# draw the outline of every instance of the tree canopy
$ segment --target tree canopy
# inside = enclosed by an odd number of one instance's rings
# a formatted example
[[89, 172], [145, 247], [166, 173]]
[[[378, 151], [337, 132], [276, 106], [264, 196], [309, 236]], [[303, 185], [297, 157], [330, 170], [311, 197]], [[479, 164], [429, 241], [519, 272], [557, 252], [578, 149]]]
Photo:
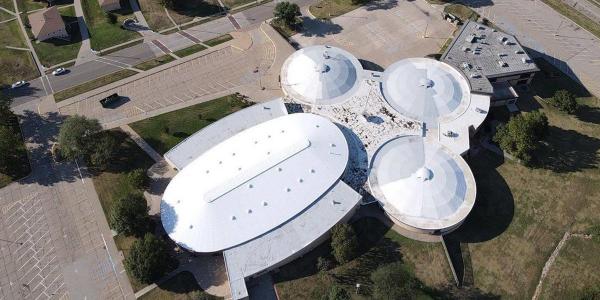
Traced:
[[342, 264], [347, 262], [351, 260], [358, 255], [359, 247], [358, 241], [354, 229], [348, 224], [344, 223], [334, 226], [331, 230], [331, 245], [335, 259]]
[[380, 267], [371, 274], [371, 279], [373, 282], [373, 295], [374, 299], [390, 300], [401, 299], [414, 299], [416, 296], [418, 287], [418, 283], [412, 275], [401, 262], [397, 262], [385, 265]]
[[296, 24], [297, 20], [296, 17], [300, 15], [300, 10], [298, 5], [294, 3], [286, 2], [280, 2], [275, 5], [274, 11], [274, 17], [282, 21], [289, 26]]
[[113, 136], [107, 132], [102, 132], [102, 128], [98, 120], [94, 119], [89, 119], [83, 116], [76, 115], [70, 117], [65, 120], [60, 128], [58, 139], [60, 150], [60, 155], [68, 159], [76, 159], [81, 158], [95, 166], [103, 168], [107, 166], [117, 146], [117, 142]]
[[143, 239], [136, 240], [132, 245], [129, 254], [124, 260], [124, 264], [127, 271], [140, 282], [147, 284], [157, 280], [167, 273], [177, 262], [169, 255], [167, 244], [162, 240], [147, 232]]
[[548, 119], [542, 112], [534, 111], [535, 112], [520, 114], [511, 118], [507, 124], [501, 125], [498, 129], [493, 139], [504, 150], [521, 160], [528, 166], [532, 161], [532, 155], [539, 147], [540, 141], [546, 134], [548, 126]]
[[569, 114], [575, 113], [577, 106], [576, 98], [573, 94], [566, 90], [557, 90], [551, 100], [551, 104], [560, 110]]
[[148, 213], [149, 209], [146, 200], [141, 193], [131, 193], [124, 197], [118, 199], [112, 206], [109, 215], [109, 219], [110, 227], [121, 234], [141, 236], [148, 230], [150, 223], [150, 219]]
[[329, 292], [323, 298], [323, 300], [350, 300], [351, 296], [349, 292], [343, 288], [338, 285], [333, 284], [335, 285], [330, 286]]

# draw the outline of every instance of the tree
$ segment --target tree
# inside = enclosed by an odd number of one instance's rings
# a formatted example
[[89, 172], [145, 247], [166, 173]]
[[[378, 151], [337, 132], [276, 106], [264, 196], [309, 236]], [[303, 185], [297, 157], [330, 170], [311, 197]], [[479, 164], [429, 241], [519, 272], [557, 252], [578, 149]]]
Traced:
[[575, 96], [571, 93], [566, 90], [557, 90], [551, 100], [551, 104], [560, 110], [569, 114], [574, 114], [577, 108], [577, 104]]
[[18, 154], [18, 144], [21, 143], [20, 137], [12, 130], [10, 126], [0, 125], [0, 172], [5, 174], [9, 172], [10, 166], [14, 164], [15, 161]]
[[93, 165], [100, 168], [106, 168], [108, 165], [115, 151], [117, 146], [117, 142], [113, 136], [108, 133], [99, 133], [94, 143], [94, 147], [91, 149], [91, 153], [89, 155], [89, 162]]
[[150, 223], [150, 218], [148, 214], [149, 209], [146, 200], [141, 193], [131, 193], [126, 196], [119, 198], [112, 206], [109, 215], [109, 221], [111, 228], [121, 234], [141, 236], [148, 230]]
[[351, 296], [349, 292], [343, 288], [335, 284], [330, 287], [329, 291], [325, 297], [323, 297], [323, 300], [347, 300], [351, 299]]
[[335, 264], [330, 257], [326, 256], [322, 256], [318, 257], [316, 266], [319, 271], [324, 272], [325, 272], [333, 268]]
[[503, 149], [523, 161], [528, 166], [532, 160], [532, 155], [539, 147], [540, 141], [546, 134], [548, 126], [548, 119], [542, 112], [536, 111], [531, 113], [521, 114], [511, 118], [508, 123], [500, 126], [497, 131], [493, 139]]
[[166, 8], [173, 9], [175, 6], [175, 0], [158, 0], [159, 4], [164, 7]]
[[344, 223], [334, 226], [331, 230], [331, 246], [333, 250], [333, 254], [337, 262], [341, 264], [345, 263], [353, 259], [358, 253], [359, 246], [357, 238], [355, 233], [353, 229], [350, 225]]
[[132, 245], [129, 254], [125, 259], [124, 262], [125, 267], [129, 274], [136, 278], [139, 282], [147, 284], [157, 280], [169, 271], [177, 262], [168, 254], [168, 246], [164, 241], [149, 233], [147, 233], [143, 238], [135, 241]]
[[283, 21], [286, 25], [291, 26], [297, 24], [296, 16], [300, 16], [300, 10], [298, 5], [294, 3], [286, 2], [278, 2], [274, 9], [274, 15], [277, 20]]
[[414, 299], [416, 296], [416, 291], [419, 285], [410, 272], [405, 268], [401, 262], [396, 262], [379, 267], [376, 271], [371, 274], [371, 279], [373, 282], [373, 293], [374, 299], [383, 299], [387, 300], [402, 299]]
[[103, 130], [97, 119], [89, 119], [83, 116], [76, 115], [66, 119], [60, 128], [58, 140], [60, 147], [61, 153], [64, 157], [69, 159], [88, 158], [95, 146], [94, 140], [96, 134]]
[[12, 98], [6, 94], [2, 92], [0, 92], [0, 125], [9, 126], [11, 126], [13, 121], [15, 117], [12, 111], [11, 112], [10, 106], [12, 102]]
[[146, 173], [143, 169], [139, 168], [132, 171], [127, 174], [127, 178], [130, 184], [136, 188], [139, 189], [144, 189], [148, 186], [149, 182], [149, 179]]

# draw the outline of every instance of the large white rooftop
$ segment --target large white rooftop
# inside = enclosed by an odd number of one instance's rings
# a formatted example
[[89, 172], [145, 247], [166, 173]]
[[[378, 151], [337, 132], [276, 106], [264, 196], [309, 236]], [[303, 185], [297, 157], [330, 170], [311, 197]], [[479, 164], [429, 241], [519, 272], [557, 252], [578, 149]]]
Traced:
[[363, 70], [361, 64], [353, 55], [342, 49], [328, 46], [311, 46], [297, 51], [293, 54], [285, 61], [281, 71], [281, 84], [284, 92], [295, 99], [308, 104], [331, 104], [345, 101], [357, 90], [363, 75]]
[[165, 191], [161, 205], [161, 216], [164, 228], [171, 238], [183, 247], [198, 252], [212, 252], [224, 250], [252, 239], [273, 229], [297, 215], [325, 193], [339, 178], [344, 171], [348, 160], [348, 147], [342, 132], [329, 120], [313, 114], [292, 114], [273, 119], [249, 128], [217, 144], [199, 156], [176, 175]]
[[428, 230], [444, 230], [461, 223], [466, 217], [474, 205], [476, 190], [474, 178], [468, 166], [461, 156], [453, 152], [434, 140], [424, 138], [420, 136], [406, 136], [392, 140], [381, 147], [376, 154], [373, 161], [369, 178], [369, 184], [372, 192], [389, 215], [401, 222], [414, 228]]
[[398, 61], [385, 70], [382, 85], [383, 95], [391, 106], [400, 113], [404, 115], [426, 123], [428, 127], [437, 127], [437, 123], [456, 118], [468, 105], [470, 100], [470, 90], [468, 81], [461, 73], [446, 63], [427, 58], [409, 58]]

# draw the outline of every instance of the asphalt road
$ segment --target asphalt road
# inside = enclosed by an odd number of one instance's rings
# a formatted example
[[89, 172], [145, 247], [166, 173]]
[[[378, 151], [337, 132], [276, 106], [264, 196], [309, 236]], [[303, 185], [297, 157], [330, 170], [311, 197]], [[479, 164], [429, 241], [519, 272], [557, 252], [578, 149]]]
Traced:
[[[137, 64], [147, 60], [165, 54], [161, 50], [147, 40], [146, 43], [140, 44], [106, 55], [102, 56], [95, 60], [71, 67], [68, 73], [58, 76], [51, 75], [31, 80], [27, 86], [9, 92], [15, 97], [15, 105], [20, 105], [51, 93], [60, 91], [72, 87]], [[262, 22], [273, 17], [273, 9], [278, 1], [274, 1], [233, 14], [232, 16], [242, 29], [258, 25]], [[235, 30], [228, 18], [224, 17], [184, 30], [199, 40], [204, 41]], [[157, 38], [158, 40], [172, 52], [189, 46], [194, 43], [188, 38], [178, 33], [174, 33]], [[317, 0], [297, 0], [293, 2], [301, 6], [307, 6]]]

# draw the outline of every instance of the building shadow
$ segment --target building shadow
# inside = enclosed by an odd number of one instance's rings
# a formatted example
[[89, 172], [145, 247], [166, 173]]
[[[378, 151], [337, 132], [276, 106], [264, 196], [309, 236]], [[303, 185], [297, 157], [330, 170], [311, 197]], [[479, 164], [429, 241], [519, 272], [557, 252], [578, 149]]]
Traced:
[[334, 23], [330, 20], [314, 19], [304, 16], [301, 17], [302, 25], [302, 30], [300, 34], [305, 37], [324, 37], [328, 35], [336, 34], [341, 32], [343, 28], [339, 24]]
[[592, 107], [584, 104], [580, 104], [576, 112], [576, 115], [579, 120], [585, 122], [589, 123], [600, 124], [600, 108], [596, 107]]
[[217, 4], [203, 0], [174, 0], [174, 4], [172, 8], [168, 9], [178, 14], [189, 17], [205, 17], [213, 15], [222, 11], [224, 9]]
[[363, 68], [363, 69], [371, 71], [383, 72], [384, 70], [385, 69], [381, 66], [371, 61], [363, 59], [359, 59], [359, 61], [361, 64]]
[[364, 186], [368, 178], [368, 165], [369, 167], [368, 155], [363, 143], [360, 139], [351, 129], [340, 124], [335, 123], [342, 132], [347, 142], [349, 153], [347, 168], [341, 178], [344, 182], [363, 195], [365, 194]]

